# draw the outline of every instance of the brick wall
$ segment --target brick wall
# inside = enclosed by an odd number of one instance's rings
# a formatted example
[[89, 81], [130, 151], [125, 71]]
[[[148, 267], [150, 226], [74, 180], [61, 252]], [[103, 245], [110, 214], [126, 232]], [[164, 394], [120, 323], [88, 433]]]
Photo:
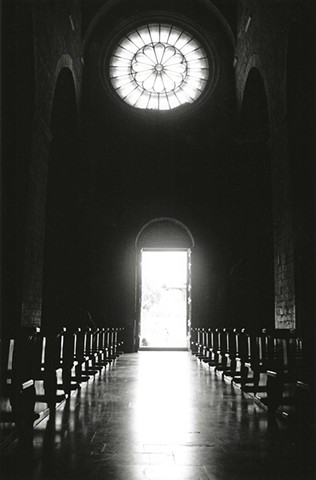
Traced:
[[238, 14], [236, 81], [238, 104], [241, 110], [246, 81], [250, 70], [254, 67], [258, 69], [262, 77], [265, 88], [268, 103], [270, 130], [270, 138], [269, 145], [272, 164], [272, 174], [274, 230], [274, 263], [275, 295], [275, 326], [279, 328], [294, 328], [296, 320], [295, 315], [295, 302], [293, 246], [291, 188], [289, 170], [289, 161], [286, 116], [286, 82], [287, 40], [290, 6], [290, 2], [286, 1], [276, 2], [253, 0], [240, 0]]
[[76, 0], [70, 0], [61, 2], [33, 2], [33, 20], [35, 67], [35, 99], [34, 112], [30, 112], [30, 120], [33, 124], [32, 153], [29, 174], [29, 194], [26, 217], [27, 226], [24, 259], [24, 278], [22, 290], [22, 325], [27, 326], [40, 325], [41, 321], [43, 265], [46, 195], [50, 143], [52, 138], [50, 130], [51, 117], [53, 105], [54, 91], [58, 76], [62, 68], [70, 69], [74, 78], [77, 99], [80, 98], [82, 67], [80, 58], [81, 40], [81, 17], [80, 2]]

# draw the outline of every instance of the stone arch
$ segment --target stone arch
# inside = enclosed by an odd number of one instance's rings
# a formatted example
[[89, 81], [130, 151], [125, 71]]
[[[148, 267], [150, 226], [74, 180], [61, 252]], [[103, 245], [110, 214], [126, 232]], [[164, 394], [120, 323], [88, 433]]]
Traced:
[[[92, 34], [95, 29], [105, 16], [109, 14], [113, 10], [117, 8], [123, 8], [126, 4], [126, 0], [110, 0], [99, 9], [93, 17], [85, 33], [83, 41], [83, 51], [85, 50], [86, 46], [89, 42]], [[201, 0], [197, 6], [195, 2], [195, 8], [202, 8], [216, 19], [216, 20], [221, 26], [225, 32], [230, 43], [232, 47], [235, 47], [235, 39], [234, 34], [230, 25], [226, 18], [214, 4], [214, 3], [209, 0], [205, 1]], [[159, 3], [152, 2], [154, 10], [159, 9]], [[180, 2], [181, 10], [183, 9], [183, 3]], [[174, 9], [177, 9], [177, 5], [175, 5]]]
[[266, 90], [263, 78], [258, 68], [253, 66], [249, 69], [243, 92], [240, 116], [240, 134], [242, 138], [245, 137], [252, 141], [260, 141], [267, 142], [270, 137], [269, 104], [267, 98]]
[[238, 127], [239, 134], [234, 165], [234, 190], [233, 221], [235, 234], [233, 236], [231, 266], [229, 277], [229, 308], [236, 318], [236, 323], [249, 329], [256, 329], [266, 327], [274, 327], [274, 270], [272, 200], [272, 182], [271, 159], [269, 146], [270, 134], [270, 126], [267, 96], [263, 78], [257, 68], [251, 67], [244, 87]]
[[188, 333], [191, 322], [191, 250], [194, 246], [194, 238], [188, 227], [183, 223], [176, 219], [168, 217], [162, 217], [149, 220], [140, 230], [135, 240], [136, 254], [135, 296], [136, 303], [135, 308], [136, 317], [134, 327], [134, 350], [138, 350], [139, 346], [140, 323], [141, 313], [141, 285], [142, 281], [141, 272], [141, 253], [143, 249], [182, 250], [187, 250], [188, 254], [188, 278], [187, 282], [189, 299], [187, 309], [187, 317]]
[[73, 306], [77, 304], [78, 292], [78, 262], [79, 256], [76, 235], [78, 228], [78, 207], [77, 203], [79, 183], [80, 159], [79, 153], [78, 116], [75, 84], [73, 74], [69, 68], [63, 66], [58, 76], [54, 91], [52, 106], [50, 131], [52, 135], [49, 152], [45, 223], [44, 254], [43, 285], [43, 327], [50, 332], [56, 331], [63, 325], [68, 325], [74, 315]]
[[239, 116], [242, 116], [242, 111], [245, 107], [245, 95], [248, 96], [249, 94], [249, 86], [253, 89], [257, 88], [261, 96], [261, 102], [266, 104], [267, 111], [268, 117], [267, 122], [269, 125], [269, 135], [272, 137], [275, 131], [275, 127], [271, 113], [270, 108], [270, 94], [268, 86], [267, 76], [262, 62], [260, 56], [257, 54], [253, 54], [249, 59], [246, 66], [244, 73], [241, 79], [241, 84], [239, 90]]
[[138, 249], [146, 247], [149, 248], [167, 248], [172, 246], [179, 248], [190, 248], [194, 247], [194, 239], [188, 227], [181, 222], [175, 219], [167, 217], [162, 217], [151, 220], [142, 227], [137, 236], [135, 244]]
[[[53, 110], [55, 106], [56, 95], [58, 95], [58, 90], [60, 82], [64, 79], [66, 75], [69, 77], [69, 85], [73, 82], [73, 87], [75, 94], [75, 99], [78, 111], [79, 100], [80, 98], [80, 89], [79, 84], [77, 80], [74, 66], [74, 62], [71, 56], [67, 53], [60, 56], [57, 62], [54, 72], [54, 89], [52, 90], [51, 105], [51, 124], [53, 121]], [[70, 76], [73, 78], [70, 80]], [[55, 93], [57, 89], [57, 94]]]

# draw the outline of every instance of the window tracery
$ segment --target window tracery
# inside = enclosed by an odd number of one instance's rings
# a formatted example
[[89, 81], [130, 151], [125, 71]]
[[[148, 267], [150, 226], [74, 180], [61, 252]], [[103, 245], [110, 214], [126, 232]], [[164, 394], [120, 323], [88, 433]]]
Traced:
[[209, 76], [209, 63], [205, 50], [192, 34], [174, 25], [151, 23], [137, 28], [125, 35], [116, 45], [111, 56], [109, 64], [109, 72], [111, 84], [118, 95], [129, 105], [139, 109], [170, 110], [187, 103], [194, 103], [205, 89]]

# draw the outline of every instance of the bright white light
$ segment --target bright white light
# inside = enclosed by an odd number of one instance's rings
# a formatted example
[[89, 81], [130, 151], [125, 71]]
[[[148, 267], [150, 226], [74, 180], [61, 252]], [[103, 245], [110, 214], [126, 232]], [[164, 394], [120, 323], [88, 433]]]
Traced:
[[201, 94], [206, 87], [209, 74], [209, 65], [206, 53], [202, 47], [191, 34], [175, 26], [164, 24], [148, 24], [134, 30], [122, 37], [114, 49], [110, 59], [109, 72], [111, 83], [116, 92], [127, 104], [139, 109], [169, 110], [175, 108], [184, 103], [193, 103]]
[[173, 348], [186, 346], [186, 324], [187, 266], [187, 251], [145, 251], [142, 255], [142, 298], [141, 321], [141, 346], [146, 347], [166, 347]]
[[170, 287], [175, 286], [181, 287], [186, 284], [187, 278], [187, 252], [183, 251], [144, 251], [142, 254], [142, 275], [143, 281], [147, 281], [154, 285], [160, 286], [164, 284]]
[[140, 362], [140, 368], [136, 385], [136, 397], [133, 405], [134, 421], [135, 443], [151, 445], [164, 445], [169, 449], [183, 440], [185, 435], [194, 428], [191, 412], [192, 398], [192, 380], [189, 369], [182, 367], [187, 358], [181, 357], [185, 352], [140, 352], [148, 356], [145, 361]]

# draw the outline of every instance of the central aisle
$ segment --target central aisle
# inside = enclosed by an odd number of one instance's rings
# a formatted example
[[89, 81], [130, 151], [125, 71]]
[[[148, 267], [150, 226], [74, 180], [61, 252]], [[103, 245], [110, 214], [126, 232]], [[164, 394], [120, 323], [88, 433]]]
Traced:
[[3, 479], [104, 480], [248, 480], [306, 479], [298, 469], [290, 435], [282, 421], [269, 423], [267, 414], [239, 391], [224, 383], [208, 369], [187, 352], [140, 352], [136, 354], [123, 354], [113, 365], [77, 392], [57, 410], [55, 419], [42, 421], [35, 429], [33, 443], [16, 445], [9, 453], [3, 464], [1, 471]]

